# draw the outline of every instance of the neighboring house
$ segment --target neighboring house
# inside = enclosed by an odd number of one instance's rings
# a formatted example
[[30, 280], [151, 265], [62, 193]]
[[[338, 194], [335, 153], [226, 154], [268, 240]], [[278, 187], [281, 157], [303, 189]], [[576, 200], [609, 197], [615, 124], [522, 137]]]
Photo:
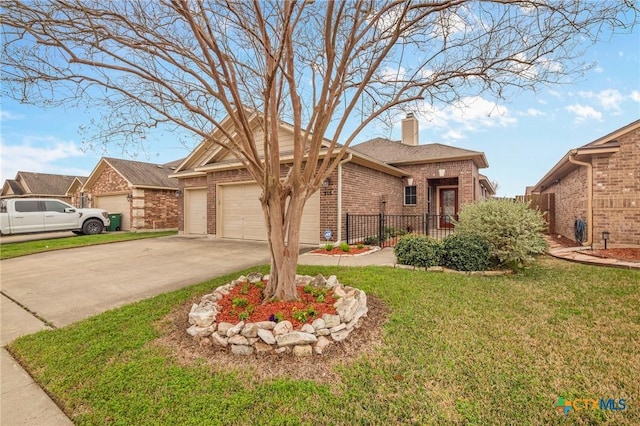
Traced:
[[167, 177], [181, 160], [165, 164], [156, 164], [112, 158], [102, 158], [98, 163], [80, 190], [88, 201], [91, 207], [105, 208], [109, 213], [121, 213], [121, 230], [131, 231], [176, 229], [178, 225], [178, 200], [180, 196], [178, 181]]
[[[489, 167], [483, 153], [438, 144], [418, 145], [418, 121], [410, 114], [403, 122], [403, 141], [376, 139], [351, 147], [347, 156], [319, 190], [307, 201], [302, 220], [301, 243], [317, 244], [324, 240], [324, 231], [331, 231], [333, 241], [345, 241], [345, 214], [439, 214], [455, 215], [462, 205], [493, 195], [494, 190], [487, 178], [479, 173], [479, 169]], [[240, 162], [227, 151], [208, 140], [201, 143], [180, 165], [171, 176], [179, 180], [184, 199], [179, 208], [179, 230], [189, 234], [211, 234], [221, 238], [263, 240], [267, 238], [263, 213], [259, 200], [261, 189]], [[293, 152], [293, 127], [282, 122], [279, 128], [280, 148], [282, 153]], [[257, 147], [261, 147], [258, 119], [252, 121], [258, 140]], [[447, 218], [438, 225], [444, 227], [453, 226]], [[212, 138], [223, 138], [219, 132], [214, 132]], [[282, 158], [283, 165], [288, 163], [285, 153]]]
[[603, 232], [609, 232], [608, 245], [640, 245], [640, 119], [609, 134], [581, 147], [569, 151], [532, 189], [532, 193], [554, 198], [555, 206], [553, 210], [548, 212], [555, 224], [555, 233], [575, 240], [575, 225], [578, 218], [585, 222], [587, 233], [584, 245], [592, 245], [599, 249], [603, 244]]
[[80, 207], [76, 202], [73, 191], [70, 190], [76, 181], [84, 181], [87, 177], [74, 176], [18, 171], [14, 180], [7, 179], [4, 183], [2, 189], [1, 196], [5, 198], [12, 197], [26, 197], [53, 198], [61, 200], [74, 205]]

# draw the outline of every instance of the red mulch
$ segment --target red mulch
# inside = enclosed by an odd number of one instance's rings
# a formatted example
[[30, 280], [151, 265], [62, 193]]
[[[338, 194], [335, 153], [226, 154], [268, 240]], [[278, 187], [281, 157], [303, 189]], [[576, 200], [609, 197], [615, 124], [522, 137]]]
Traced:
[[605, 250], [591, 250], [583, 251], [582, 253], [598, 257], [607, 258], [611, 258], [623, 260], [636, 261], [640, 262], [640, 248], [612, 248]]
[[[336, 314], [336, 310], [333, 305], [337, 301], [333, 296], [333, 292], [328, 290], [323, 302], [317, 302], [315, 297], [311, 294], [305, 293], [303, 286], [298, 286], [298, 293], [301, 301], [296, 302], [277, 302], [263, 303], [263, 289], [253, 284], [247, 285], [238, 284], [230, 292], [217, 302], [221, 310], [216, 317], [217, 323], [221, 322], [238, 323], [240, 320], [238, 316], [241, 312], [246, 311], [249, 306], [253, 307], [253, 311], [245, 322], [252, 322], [269, 321], [271, 316], [277, 314], [282, 314], [282, 320], [289, 320], [293, 325], [294, 329], [300, 329], [303, 324], [313, 322], [316, 318], [321, 318], [323, 314]], [[292, 313], [298, 310], [306, 310], [311, 307], [318, 313], [314, 316], [308, 316], [307, 322], [301, 322], [293, 318]], [[234, 307], [232, 301], [237, 298], [245, 298], [249, 304], [245, 307]]]
[[366, 246], [359, 248], [356, 246], [350, 246], [349, 252], [344, 252], [338, 245], [329, 251], [324, 248], [316, 249], [310, 252], [314, 254], [335, 255], [352, 255], [364, 253], [371, 250], [373, 248]]

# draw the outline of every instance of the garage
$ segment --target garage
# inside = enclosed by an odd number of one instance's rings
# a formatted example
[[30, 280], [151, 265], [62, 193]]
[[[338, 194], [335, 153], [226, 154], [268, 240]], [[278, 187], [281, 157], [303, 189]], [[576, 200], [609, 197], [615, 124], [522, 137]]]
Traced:
[[[259, 199], [262, 190], [256, 183], [244, 183], [242, 184], [227, 184], [218, 186], [218, 235], [224, 238], [265, 241], [267, 237], [264, 215]], [[320, 196], [318, 191], [306, 203], [302, 219], [301, 234], [301, 243], [317, 245], [320, 238]]]
[[94, 207], [104, 209], [109, 213], [121, 213], [121, 230], [125, 231], [129, 231], [131, 228], [130, 205], [129, 201], [127, 199], [126, 194], [120, 194], [116, 195], [110, 195], [94, 196]]
[[192, 234], [207, 234], [207, 191], [205, 187], [200, 189], [187, 189], [185, 192], [185, 233]]

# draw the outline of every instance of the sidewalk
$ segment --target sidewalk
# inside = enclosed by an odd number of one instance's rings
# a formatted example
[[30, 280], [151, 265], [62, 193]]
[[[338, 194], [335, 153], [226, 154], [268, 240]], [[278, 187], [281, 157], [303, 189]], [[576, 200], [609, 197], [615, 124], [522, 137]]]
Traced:
[[640, 262], [635, 262], [609, 258], [602, 258], [581, 253], [582, 252], [590, 247], [566, 247], [558, 243], [551, 238], [545, 237], [549, 246], [548, 254], [552, 256], [561, 259], [584, 264], [590, 265], [605, 266], [626, 269], [631, 269], [640, 270]]

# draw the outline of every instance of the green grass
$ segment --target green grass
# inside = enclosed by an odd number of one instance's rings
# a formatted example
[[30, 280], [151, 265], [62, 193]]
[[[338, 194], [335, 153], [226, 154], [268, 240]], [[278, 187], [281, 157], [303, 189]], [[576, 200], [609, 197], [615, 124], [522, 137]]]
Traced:
[[176, 235], [178, 231], [165, 231], [161, 232], [146, 232], [110, 233], [106, 233], [95, 235], [81, 235], [62, 238], [48, 239], [32, 241], [9, 243], [2, 243], [0, 246], [0, 259], [7, 259], [31, 254], [63, 249], [102, 244], [140, 239], [160, 237], [172, 235]]
[[[259, 381], [239, 358], [237, 369], [221, 373], [202, 362], [188, 364], [173, 358], [168, 349], [157, 343], [163, 318], [176, 307], [240, 275], [238, 273], [113, 310], [65, 328], [24, 337], [11, 344], [9, 349], [77, 424], [149, 424], [258, 424], [262, 425], [443, 424], [512, 425], [581, 424], [640, 425], [640, 272], [579, 265], [543, 257], [535, 266], [518, 275], [486, 277], [431, 273], [379, 267], [359, 268], [301, 267], [299, 272], [309, 274], [337, 274], [342, 283], [358, 287], [382, 299], [391, 310], [380, 349], [335, 369], [341, 383], [332, 385], [283, 377]], [[618, 412], [584, 411], [561, 415], [553, 408], [559, 398], [627, 399], [627, 410]]]

